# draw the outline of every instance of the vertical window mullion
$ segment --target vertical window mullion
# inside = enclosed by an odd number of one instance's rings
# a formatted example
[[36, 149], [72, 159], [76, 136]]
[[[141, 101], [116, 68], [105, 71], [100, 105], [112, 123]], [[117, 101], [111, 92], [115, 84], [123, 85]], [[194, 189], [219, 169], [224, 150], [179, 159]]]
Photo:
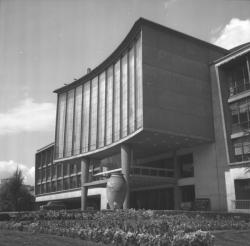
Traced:
[[108, 67], [105, 71], [105, 95], [104, 93], [105, 97], [104, 113], [104, 127], [103, 132], [104, 130], [104, 146], [108, 143], [106, 143], [107, 141], [107, 121], [106, 123], [107, 117], [107, 87], [108, 83], [107, 82], [108, 77], [107, 75], [108, 71]]
[[74, 88], [74, 95], [73, 110], [73, 120], [72, 125], [73, 123], [72, 130], [72, 139], [71, 152], [71, 156], [74, 155], [74, 147], [75, 131], [75, 111], [76, 95], [76, 88]]
[[133, 42], [134, 52], [134, 100], [135, 106], [134, 104], [135, 109], [134, 124], [134, 128], [136, 131], [137, 127], [137, 116], [138, 112], [137, 105], [138, 107], [137, 102], [137, 81], [136, 77], [137, 79], [136, 63], [136, 41]]
[[99, 115], [100, 99], [99, 101], [100, 90], [99, 92], [100, 88], [100, 75], [98, 75], [97, 90], [97, 106], [96, 121], [97, 121], [96, 126], [96, 148], [94, 149], [97, 149], [99, 145], [99, 128], [100, 122]]
[[80, 147], [79, 153], [80, 153], [84, 152], [82, 150], [82, 145], [83, 139], [82, 141], [83, 135], [83, 110], [84, 94], [84, 84], [82, 84], [82, 95], [81, 110], [81, 118], [80, 122], [81, 126], [80, 131], [80, 145], [79, 149]]
[[66, 101], [65, 108], [66, 106], [65, 111], [64, 126], [64, 137], [63, 146], [63, 150], [62, 157], [65, 157], [66, 138], [67, 121], [67, 112], [68, 96], [68, 91], [66, 94]]

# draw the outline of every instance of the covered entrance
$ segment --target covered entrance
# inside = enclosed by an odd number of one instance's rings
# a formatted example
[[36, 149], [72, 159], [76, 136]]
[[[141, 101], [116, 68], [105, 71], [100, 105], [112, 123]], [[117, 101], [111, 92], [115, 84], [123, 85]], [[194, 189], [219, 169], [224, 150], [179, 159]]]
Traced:
[[145, 209], [166, 210], [170, 210], [174, 209], [174, 192], [173, 188], [163, 188], [159, 189], [144, 190], [136, 191], [132, 191], [131, 194], [130, 206], [131, 208], [140, 209]]

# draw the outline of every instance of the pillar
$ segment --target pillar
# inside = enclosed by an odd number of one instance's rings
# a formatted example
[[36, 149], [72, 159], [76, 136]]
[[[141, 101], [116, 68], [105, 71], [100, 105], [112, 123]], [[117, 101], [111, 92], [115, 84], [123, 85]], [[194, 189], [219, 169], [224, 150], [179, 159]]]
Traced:
[[179, 186], [178, 185], [178, 180], [180, 176], [180, 168], [179, 166], [177, 156], [175, 151], [174, 156], [174, 176], [176, 180], [176, 183], [174, 187], [174, 208], [175, 210], [179, 210], [180, 209], [181, 197], [181, 190]]
[[128, 209], [129, 208], [130, 198], [129, 176], [130, 172], [131, 154], [131, 147], [126, 144], [122, 144], [121, 149], [121, 162], [122, 174], [123, 174], [126, 181], [127, 186], [127, 190], [125, 200], [123, 206], [124, 209]]
[[83, 185], [88, 182], [89, 170], [89, 160], [84, 158], [82, 159], [81, 160], [81, 188], [82, 186], [81, 195], [81, 210], [86, 210], [87, 204], [87, 199], [88, 187], [84, 186]]

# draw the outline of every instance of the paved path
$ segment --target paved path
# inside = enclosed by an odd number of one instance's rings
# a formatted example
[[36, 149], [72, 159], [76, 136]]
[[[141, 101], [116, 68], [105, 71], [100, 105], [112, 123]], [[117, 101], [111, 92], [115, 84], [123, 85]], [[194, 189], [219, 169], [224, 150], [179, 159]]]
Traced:
[[215, 245], [218, 246], [250, 246], [250, 230], [246, 230], [248, 231], [230, 231], [216, 232], [212, 234], [215, 235]]

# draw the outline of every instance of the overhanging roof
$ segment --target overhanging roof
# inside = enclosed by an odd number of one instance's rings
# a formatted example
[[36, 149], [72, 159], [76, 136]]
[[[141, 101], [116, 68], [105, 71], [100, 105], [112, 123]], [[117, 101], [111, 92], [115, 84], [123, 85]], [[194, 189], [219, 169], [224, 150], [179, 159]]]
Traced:
[[77, 80], [69, 84], [59, 88], [54, 91], [56, 93], [62, 93], [92, 79], [111, 65], [114, 61], [118, 59], [125, 50], [131, 45], [131, 41], [136, 38], [136, 37], [141, 30], [142, 30], [143, 26], [147, 26], [158, 30], [164, 32], [172, 33], [173, 35], [178, 36], [182, 38], [190, 40], [197, 43], [197, 42], [201, 44], [219, 51], [226, 54], [230, 51], [217, 46], [199, 39], [180, 32], [167, 27], [156, 23], [145, 19], [143, 18], [139, 18], [135, 23], [130, 31], [122, 42], [109, 57], [105, 60], [98, 66], [90, 72]]

